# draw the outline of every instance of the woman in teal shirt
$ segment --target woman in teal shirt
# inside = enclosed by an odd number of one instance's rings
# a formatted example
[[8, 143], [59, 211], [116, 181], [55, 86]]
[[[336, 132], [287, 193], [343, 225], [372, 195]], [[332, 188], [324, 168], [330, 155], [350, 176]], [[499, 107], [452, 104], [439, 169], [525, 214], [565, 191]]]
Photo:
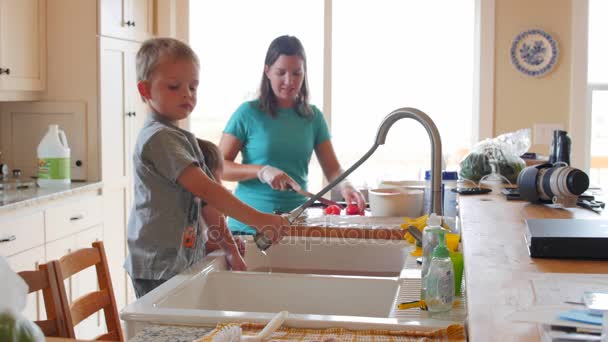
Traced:
[[[263, 212], [271, 212], [275, 211], [288, 212], [305, 202], [306, 198], [288, 189], [307, 189], [308, 167], [313, 151], [316, 155], [327, 179], [331, 181], [343, 172], [334, 151], [326, 123], [320, 110], [308, 102], [309, 96], [305, 52], [301, 43], [296, 37], [284, 35], [273, 40], [267, 51], [258, 99], [243, 103], [234, 113], [227, 124], [219, 145], [225, 160], [223, 178], [228, 181], [239, 181], [234, 194], [245, 203]], [[362, 210], [365, 206], [365, 199], [345, 180], [339, 185], [341, 193], [347, 202], [356, 204]], [[238, 234], [255, 234], [255, 230], [233, 219], [229, 219], [228, 224], [232, 232]], [[242, 163], [233, 162], [240, 151], [242, 155]]]

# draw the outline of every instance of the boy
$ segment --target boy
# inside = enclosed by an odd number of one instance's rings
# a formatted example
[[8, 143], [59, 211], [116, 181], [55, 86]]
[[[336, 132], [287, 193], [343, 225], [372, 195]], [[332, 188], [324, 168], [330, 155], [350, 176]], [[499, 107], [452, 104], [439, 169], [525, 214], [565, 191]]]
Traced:
[[[246, 271], [247, 267], [243, 259], [245, 247], [243, 241], [237, 237], [233, 237], [227, 225], [224, 215], [211, 206], [207, 205], [202, 208], [201, 214], [208, 228], [207, 234], [203, 234], [203, 237], [207, 236], [207, 240], [205, 244], [205, 249], [207, 253], [220, 248], [225, 251], [227, 261], [233, 270], [242, 271]], [[205, 159], [205, 164], [210, 171], [214, 180], [220, 183], [223, 170], [223, 156], [217, 146], [211, 142], [203, 139], [197, 139], [198, 145]]]
[[227, 215], [247, 223], [267, 235], [274, 243], [281, 239], [288, 223], [285, 218], [260, 212], [244, 204], [218, 183], [212, 180], [204, 159], [193, 134], [178, 127], [177, 122], [188, 117], [196, 105], [196, 92], [198, 84], [199, 63], [196, 55], [189, 46], [177, 40], [169, 38], [154, 38], [143, 43], [136, 58], [137, 87], [142, 98], [149, 108], [149, 116], [138, 136], [133, 155], [134, 175], [134, 202], [129, 220], [127, 238], [129, 253], [125, 262], [125, 267], [131, 278], [138, 298], [155, 288], [201, 259], [205, 254], [202, 235], [204, 223], [201, 218], [201, 207], [207, 203]]

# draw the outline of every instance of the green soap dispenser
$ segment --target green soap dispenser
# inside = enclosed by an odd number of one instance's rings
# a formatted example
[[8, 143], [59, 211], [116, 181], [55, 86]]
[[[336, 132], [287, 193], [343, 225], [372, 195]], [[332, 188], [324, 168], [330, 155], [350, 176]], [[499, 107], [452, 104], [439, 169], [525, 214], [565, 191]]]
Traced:
[[446, 246], [445, 237], [445, 232], [439, 231], [439, 243], [433, 252], [426, 280], [426, 290], [425, 301], [429, 312], [440, 312], [449, 311], [452, 307], [455, 293], [454, 284], [454, 270], [449, 251]]

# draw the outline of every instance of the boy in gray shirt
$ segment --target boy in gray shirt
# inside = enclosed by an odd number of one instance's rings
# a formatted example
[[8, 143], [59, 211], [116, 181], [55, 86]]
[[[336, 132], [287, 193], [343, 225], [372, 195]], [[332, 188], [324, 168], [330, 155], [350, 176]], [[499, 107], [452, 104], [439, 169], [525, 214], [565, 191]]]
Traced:
[[199, 63], [196, 55], [190, 47], [180, 41], [169, 38], [154, 38], [143, 43], [137, 55], [136, 66], [138, 91], [148, 106], [150, 114], [138, 137], [133, 155], [134, 175], [134, 199], [128, 226], [127, 240], [129, 249], [125, 267], [131, 278], [138, 298], [145, 294], [198, 261], [205, 255], [203, 233], [205, 224], [200, 215], [202, 206], [207, 202], [220, 212], [246, 223], [263, 233], [275, 243], [285, 235], [288, 222], [284, 217], [260, 212], [238, 200], [232, 193], [210, 178], [210, 173], [193, 134], [178, 127], [177, 122], [188, 117], [196, 105], [196, 91], [198, 84]]

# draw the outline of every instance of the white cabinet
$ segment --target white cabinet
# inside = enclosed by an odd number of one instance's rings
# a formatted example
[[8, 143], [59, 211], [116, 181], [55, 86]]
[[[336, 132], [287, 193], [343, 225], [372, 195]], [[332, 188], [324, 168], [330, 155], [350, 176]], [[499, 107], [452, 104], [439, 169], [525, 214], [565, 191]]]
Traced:
[[100, 25], [100, 29], [101, 35], [111, 37], [139, 41], [143, 41], [153, 36], [153, 23], [154, 11], [153, 0], [101, 0]]
[[[44, 263], [44, 248], [42, 245], [14, 255], [7, 258], [10, 267], [16, 272], [27, 270], [36, 270], [39, 264]], [[33, 293], [28, 294], [26, 306], [23, 312], [22, 312], [25, 317], [31, 320], [41, 320], [46, 318], [43, 296], [41, 290]]]
[[[46, 75], [46, 0], [0, 0], [0, 91], [41, 91], [45, 89]], [[3, 96], [3, 99], [10, 100], [10, 97]]]
[[[37, 269], [39, 264], [58, 259], [67, 254], [81, 248], [90, 247], [92, 242], [103, 239], [104, 227], [102, 223], [103, 213], [103, 204], [101, 194], [97, 191], [88, 191], [84, 193], [71, 196], [39, 206], [14, 211], [0, 216], [0, 236], [15, 236], [13, 240], [6, 242], [0, 242], [0, 255], [7, 257], [8, 263], [15, 272]], [[67, 297], [69, 302], [86, 293], [94, 291], [98, 288], [95, 268], [90, 268], [65, 280], [65, 286]], [[92, 338], [105, 332], [105, 322], [102, 314], [96, 314], [77, 326], [77, 337], [86, 339]], [[39, 291], [28, 295], [28, 300], [24, 313], [30, 320], [40, 320], [46, 318], [42, 293]]]
[[133, 150], [138, 134], [144, 123], [147, 115], [146, 108], [139, 95], [136, 84], [135, 61], [135, 56], [140, 46], [139, 43], [103, 37], [100, 40], [100, 79], [102, 155], [102, 177], [104, 181], [104, 204], [105, 212], [110, 214], [105, 216], [104, 225], [111, 228], [113, 233], [112, 239], [105, 239], [105, 244], [109, 265], [114, 286], [117, 304], [119, 310], [136, 298], [131, 295], [131, 282], [122, 266], [127, 253], [126, 242], [127, 223], [131, 208], [133, 187], [133, 169], [132, 162]]

